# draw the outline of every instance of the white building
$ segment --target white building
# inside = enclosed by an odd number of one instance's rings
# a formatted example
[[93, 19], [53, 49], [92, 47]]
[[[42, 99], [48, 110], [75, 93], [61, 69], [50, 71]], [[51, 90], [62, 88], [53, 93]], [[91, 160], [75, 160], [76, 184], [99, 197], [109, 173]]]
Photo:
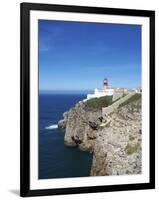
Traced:
[[104, 96], [111, 96], [115, 94], [120, 95], [122, 95], [128, 93], [128, 89], [126, 88], [112, 88], [108, 86], [108, 81], [109, 80], [105, 79], [103, 81], [103, 88], [99, 88], [99, 89], [97, 88], [95, 89], [93, 94], [87, 94], [87, 100], [93, 98], [98, 98]]

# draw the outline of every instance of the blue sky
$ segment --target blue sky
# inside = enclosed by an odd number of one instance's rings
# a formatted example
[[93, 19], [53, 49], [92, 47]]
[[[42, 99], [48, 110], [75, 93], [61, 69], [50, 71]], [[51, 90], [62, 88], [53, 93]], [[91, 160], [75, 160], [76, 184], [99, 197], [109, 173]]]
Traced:
[[79, 22], [70, 22], [46, 20], [39, 20], [39, 90], [57, 90], [61, 91], [66, 90], [91, 90], [97, 87], [101, 87], [103, 78], [108, 78], [110, 87], [122, 87], [133, 88], [141, 85], [141, 25], [110, 24]]

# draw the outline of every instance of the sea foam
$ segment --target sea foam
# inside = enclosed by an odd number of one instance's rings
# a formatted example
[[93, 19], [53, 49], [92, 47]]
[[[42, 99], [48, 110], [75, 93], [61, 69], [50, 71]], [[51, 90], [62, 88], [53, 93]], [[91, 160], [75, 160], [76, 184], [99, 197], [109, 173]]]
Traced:
[[44, 128], [48, 130], [57, 129], [58, 127], [58, 125], [56, 124], [51, 125]]

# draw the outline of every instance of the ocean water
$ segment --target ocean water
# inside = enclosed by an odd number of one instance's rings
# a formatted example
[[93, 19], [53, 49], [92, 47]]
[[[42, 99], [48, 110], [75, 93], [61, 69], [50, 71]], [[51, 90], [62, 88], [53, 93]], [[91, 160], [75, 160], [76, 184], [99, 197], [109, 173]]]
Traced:
[[64, 130], [58, 129], [57, 126], [57, 122], [61, 119], [64, 112], [68, 110], [72, 107], [80, 100], [86, 98], [86, 95], [80, 94], [40, 94], [39, 97], [39, 166], [39, 179], [59, 178], [76, 177], [82, 177], [89, 176], [91, 167], [92, 159], [92, 155], [88, 152], [84, 152], [80, 151], [77, 147], [68, 147], [64, 145]]

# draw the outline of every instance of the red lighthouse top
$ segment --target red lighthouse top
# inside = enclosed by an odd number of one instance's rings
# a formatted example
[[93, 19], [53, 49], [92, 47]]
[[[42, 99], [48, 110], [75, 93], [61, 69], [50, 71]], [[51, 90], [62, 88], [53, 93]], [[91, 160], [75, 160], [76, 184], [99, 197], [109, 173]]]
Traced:
[[103, 83], [104, 86], [108, 86], [108, 79], [106, 78], [104, 78]]

